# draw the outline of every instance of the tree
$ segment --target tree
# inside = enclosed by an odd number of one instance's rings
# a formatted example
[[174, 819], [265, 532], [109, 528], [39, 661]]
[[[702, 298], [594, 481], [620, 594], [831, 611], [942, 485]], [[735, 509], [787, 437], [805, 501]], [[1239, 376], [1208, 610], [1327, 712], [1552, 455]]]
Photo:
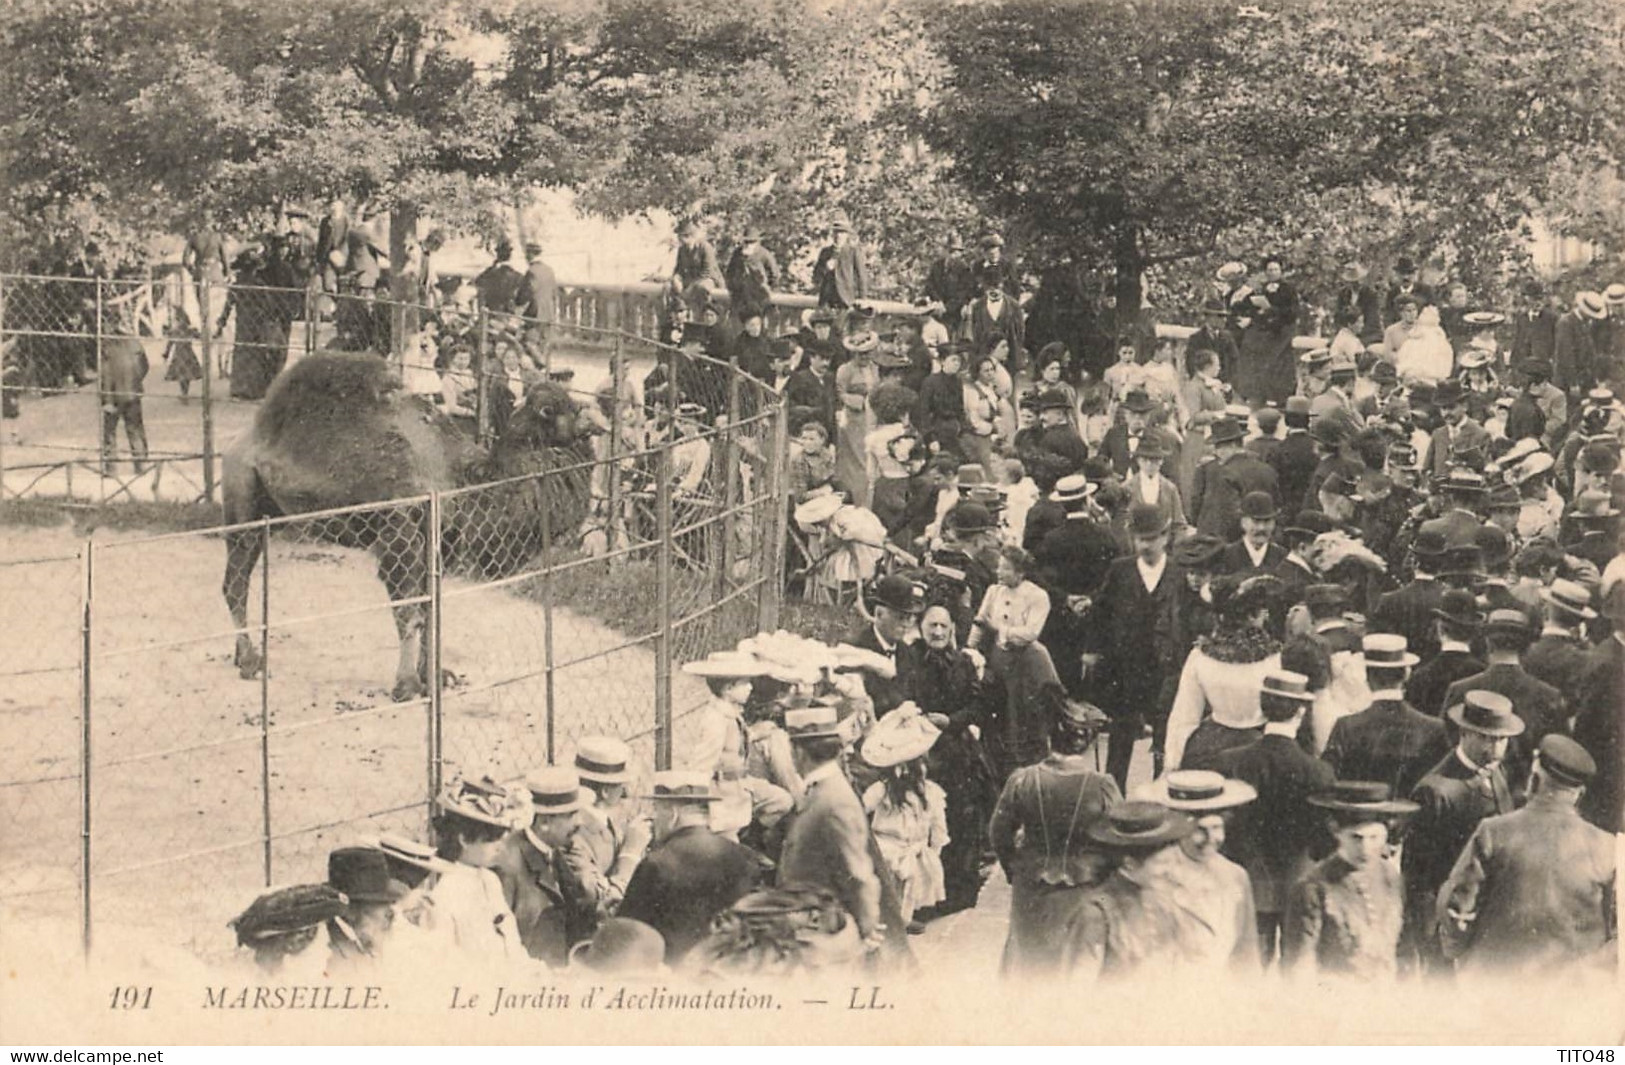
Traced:
[[952, 73], [932, 121], [932, 142], [954, 159], [954, 175], [990, 207], [1025, 228], [1041, 260], [1113, 267], [1119, 307], [1137, 308], [1146, 271], [1200, 257], [1255, 257], [1286, 242], [1320, 262], [1397, 244], [1452, 254], [1458, 275], [1481, 287], [1490, 283], [1517, 245], [1525, 213], [1548, 200], [1553, 162], [1578, 145], [1616, 174], [1619, 166], [1620, 14], [1608, 1], [1444, 0], [1426, 5], [1376, 0], [1353, 13], [1330, 0], [1297, 0], [1269, 12], [1214, 0], [1061, 3], [1013, 0], [948, 9], [942, 38]]

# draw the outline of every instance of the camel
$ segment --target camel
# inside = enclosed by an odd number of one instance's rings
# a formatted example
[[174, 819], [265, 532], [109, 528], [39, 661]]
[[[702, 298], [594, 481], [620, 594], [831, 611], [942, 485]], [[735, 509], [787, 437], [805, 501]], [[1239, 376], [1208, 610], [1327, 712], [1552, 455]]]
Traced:
[[[426, 399], [407, 393], [388, 363], [374, 354], [321, 353], [303, 358], [276, 378], [247, 433], [224, 454], [222, 486], [227, 558], [222, 590], [237, 633], [234, 661], [244, 679], [253, 679], [265, 665], [246, 629], [250, 579], [263, 547], [263, 533], [247, 523], [414, 497], [492, 481], [504, 482], [477, 492], [454, 494], [442, 501], [442, 562], [476, 566], [487, 575], [516, 571], [541, 549], [544, 527], [559, 535], [578, 532], [587, 512], [590, 451], [578, 430], [575, 404], [560, 386], [544, 382], [531, 386], [488, 453], [473, 442], [468, 433]], [[427, 603], [412, 601], [428, 595], [427, 506], [419, 502], [319, 520], [320, 536], [372, 549], [392, 606], [401, 650], [392, 693], [397, 702], [419, 697], [428, 689]], [[557, 477], [527, 478], [521, 476], [564, 467]]]

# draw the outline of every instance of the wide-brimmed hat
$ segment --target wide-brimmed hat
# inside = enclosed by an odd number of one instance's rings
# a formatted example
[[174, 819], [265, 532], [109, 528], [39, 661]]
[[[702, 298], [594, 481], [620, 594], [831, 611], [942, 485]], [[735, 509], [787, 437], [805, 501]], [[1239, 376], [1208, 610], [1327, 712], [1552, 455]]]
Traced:
[[1152, 536], [1166, 532], [1171, 524], [1171, 519], [1156, 504], [1136, 503], [1130, 507], [1128, 527], [1131, 536]]
[[1513, 481], [1520, 485], [1544, 473], [1551, 471], [1556, 465], [1556, 459], [1548, 452], [1538, 451], [1522, 459], [1511, 471]]
[[1156, 432], [1147, 432], [1141, 439], [1139, 444], [1134, 453], [1136, 459], [1143, 457], [1149, 459], [1166, 459], [1170, 453], [1170, 448], [1163, 434]]
[[580, 779], [575, 769], [567, 767], [547, 766], [534, 770], [526, 776], [524, 783], [530, 795], [531, 811], [536, 815], [564, 814], [576, 812], [582, 808], [583, 802]]
[[1083, 474], [1070, 474], [1055, 481], [1055, 486], [1049, 497], [1051, 501], [1063, 503], [1081, 501], [1094, 494], [1097, 489]]
[[1314, 693], [1309, 690], [1309, 679], [1306, 675], [1291, 671], [1278, 669], [1265, 674], [1261, 682], [1260, 695], [1278, 697], [1306, 703], [1314, 701]]
[[1560, 733], [1550, 733], [1541, 740], [1537, 753], [1540, 765], [1549, 775], [1571, 786], [1586, 786], [1596, 774], [1596, 762], [1587, 750], [1576, 741]]
[[1154, 409], [1155, 403], [1145, 390], [1136, 388], [1129, 391], [1124, 397], [1120, 405], [1123, 409], [1138, 413], [1145, 413]]
[[396, 902], [409, 892], [407, 886], [390, 877], [388, 861], [382, 851], [370, 846], [352, 846], [337, 849], [331, 852], [328, 859], [328, 882], [331, 887], [347, 896], [351, 902], [386, 904]]
[[1465, 324], [1474, 328], [1486, 328], [1504, 324], [1506, 320], [1503, 314], [1491, 311], [1473, 311], [1463, 315], [1462, 320]]
[[246, 946], [284, 935], [318, 927], [343, 914], [349, 902], [346, 895], [327, 884], [308, 884], [274, 889], [259, 896], [248, 908], [228, 924], [236, 933], [238, 944]]
[[873, 587], [873, 598], [876, 604], [907, 614], [923, 613], [925, 606], [925, 589], [923, 585], [900, 574], [890, 574], [878, 581]]
[[1602, 489], [1587, 489], [1575, 497], [1568, 512], [1570, 517], [1577, 520], [1596, 520], [1609, 519], [1618, 515], [1620, 511], [1613, 507], [1610, 493]]
[[367, 842], [383, 854], [388, 862], [427, 872], [434, 872], [443, 869], [448, 863], [439, 857], [433, 848], [418, 841], [401, 836], [385, 834]]
[[873, 352], [879, 347], [879, 337], [873, 330], [862, 330], [847, 335], [842, 341], [843, 347], [848, 351], [856, 354]]
[[791, 741], [815, 739], [841, 735], [840, 716], [836, 707], [825, 703], [817, 703], [808, 706], [784, 710], [784, 727]]
[[1194, 830], [1194, 822], [1188, 815], [1158, 803], [1130, 801], [1117, 804], [1108, 810], [1106, 815], [1089, 825], [1088, 836], [1096, 844], [1110, 849], [1130, 852], [1159, 849], [1182, 840]]
[[1357, 781], [1335, 781], [1330, 787], [1309, 797], [1309, 803], [1330, 812], [1341, 821], [1349, 823], [1362, 823], [1368, 821], [1386, 821], [1416, 813], [1419, 808], [1417, 803], [1392, 798], [1392, 787], [1387, 782]]
[[613, 975], [638, 975], [657, 971], [663, 966], [666, 945], [664, 936], [649, 924], [629, 918], [611, 917], [600, 922], [591, 939], [581, 941], [572, 948], [569, 955], [572, 965], [579, 965], [598, 973]]
[[699, 677], [747, 679], [768, 675], [769, 665], [753, 654], [733, 650], [714, 652], [703, 659], [683, 664], [681, 668], [682, 672]]
[[1433, 398], [1436, 405], [1440, 407], [1448, 407], [1464, 402], [1466, 398], [1466, 392], [1461, 382], [1454, 378], [1447, 378], [1436, 385]]
[[652, 779], [650, 793], [641, 797], [648, 800], [680, 802], [715, 802], [721, 799], [714, 789], [710, 776], [706, 772], [687, 770], [667, 770], [656, 772]]
[[631, 754], [629, 746], [621, 740], [606, 736], [590, 736], [582, 738], [578, 743], [574, 757], [575, 772], [580, 780], [606, 784], [625, 784], [631, 780], [629, 765]]
[[1059, 389], [1046, 389], [1039, 393], [1037, 401], [1037, 409], [1041, 411], [1052, 409], [1061, 409], [1070, 410], [1072, 405], [1071, 400], [1065, 392]]
[[1201, 770], [1174, 770], [1153, 781], [1141, 785], [1132, 792], [1133, 800], [1160, 804], [1171, 809], [1191, 813], [1209, 812], [1237, 807], [1257, 799], [1257, 790], [1246, 782], [1228, 778], [1217, 772]]
[[1591, 593], [1585, 586], [1577, 582], [1563, 578], [1557, 578], [1549, 587], [1541, 589], [1538, 594], [1547, 603], [1570, 615], [1586, 620], [1594, 619], [1599, 615], [1591, 606]]
[[1483, 617], [1477, 606], [1476, 598], [1471, 591], [1453, 588], [1445, 591], [1442, 596], [1440, 606], [1431, 610], [1431, 615], [1435, 618], [1449, 621], [1462, 626], [1475, 627], [1482, 623]]
[[510, 829], [520, 827], [528, 820], [528, 812], [524, 800], [513, 791], [488, 775], [477, 779], [458, 778], [450, 782], [440, 800], [439, 805], [444, 812], [472, 821], [498, 827]]
[[1322, 511], [1310, 509], [1301, 509], [1290, 522], [1280, 530], [1284, 538], [1291, 537], [1313, 539], [1323, 534], [1331, 532], [1338, 528], [1338, 524]]
[[1421, 658], [1408, 650], [1406, 636], [1386, 633], [1371, 633], [1362, 638], [1362, 652], [1366, 668], [1398, 669], [1412, 667], [1419, 663]]
[[1248, 271], [1247, 267], [1244, 263], [1232, 260], [1221, 265], [1215, 272], [1216, 279], [1226, 283], [1241, 279], [1247, 275]]
[[1458, 365], [1462, 370], [1483, 368], [1491, 364], [1492, 356], [1488, 351], [1476, 347], [1463, 350], [1458, 359]]
[[1236, 442], [1243, 440], [1246, 434], [1245, 427], [1234, 419], [1225, 417], [1212, 422], [1209, 427], [1209, 442], [1213, 445]]
[[1592, 291], [1585, 291], [1577, 294], [1575, 298], [1575, 310], [1583, 317], [1598, 320], [1605, 318], [1607, 312], [1605, 299], [1600, 293]]
[[886, 714], [873, 726], [861, 745], [861, 754], [864, 762], [875, 768], [885, 768], [903, 764], [924, 756], [941, 736], [941, 730], [929, 721], [914, 703], [904, 703]]
[[1522, 734], [1526, 724], [1514, 713], [1512, 701], [1501, 693], [1485, 690], [1473, 690], [1465, 693], [1462, 702], [1447, 709], [1447, 717], [1461, 728], [1492, 737], [1510, 737]]
[[966, 533], [975, 533], [993, 531], [999, 527], [990, 510], [981, 503], [962, 501], [950, 509], [945, 519], [948, 526], [957, 532]]
[[1332, 353], [1329, 347], [1321, 347], [1305, 351], [1299, 358], [1301, 363], [1311, 371], [1327, 365], [1332, 361]]

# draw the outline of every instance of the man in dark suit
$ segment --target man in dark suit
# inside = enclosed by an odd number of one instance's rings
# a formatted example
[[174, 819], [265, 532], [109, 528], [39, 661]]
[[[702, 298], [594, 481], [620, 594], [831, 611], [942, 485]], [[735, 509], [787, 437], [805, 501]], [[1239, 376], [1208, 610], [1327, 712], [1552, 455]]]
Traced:
[[1287, 550], [1272, 540], [1279, 514], [1275, 501], [1267, 492], [1253, 491], [1242, 497], [1240, 511], [1241, 538], [1227, 545], [1221, 553], [1220, 564], [1223, 572], [1247, 577], [1273, 573], [1288, 557]]
[[[1279, 409], [1271, 407], [1262, 407], [1252, 414], [1261, 435], [1247, 440], [1244, 446], [1249, 453], [1274, 468], [1274, 455], [1282, 442], [1278, 432], [1280, 428], [1282, 415]], [[1276, 471], [1279, 484], [1279, 470]]]
[[1341, 275], [1341, 285], [1337, 292], [1334, 308], [1334, 318], [1352, 322], [1356, 333], [1363, 344], [1368, 346], [1382, 340], [1383, 332], [1382, 301], [1373, 287], [1366, 282], [1366, 267], [1357, 261], [1345, 265]]
[[[496, 243], [494, 263], [474, 279], [473, 283], [481, 306], [492, 314], [507, 314], [512, 312], [525, 277], [509, 264], [514, 250], [510, 241], [502, 239]], [[346, 222], [346, 240], [348, 230]]]
[[973, 268], [964, 253], [964, 242], [960, 233], [955, 229], [948, 234], [946, 253], [933, 262], [928, 270], [924, 287], [925, 295], [941, 303], [946, 321], [957, 325], [965, 306], [976, 296], [976, 280]]
[[1282, 582], [1271, 615], [1272, 631], [1279, 635], [1285, 632], [1286, 615], [1291, 608], [1302, 602], [1307, 588], [1320, 579], [1304, 552], [1318, 536], [1335, 528], [1335, 524], [1324, 514], [1316, 510], [1301, 510], [1281, 528], [1281, 540], [1287, 555], [1270, 573]]
[[1155, 402], [1142, 389], [1134, 389], [1127, 394], [1120, 405], [1121, 420], [1110, 427], [1101, 442], [1101, 455], [1111, 463], [1112, 469], [1119, 477], [1126, 476], [1134, 466], [1134, 458], [1141, 440], [1153, 433], [1167, 445], [1169, 453], [1165, 460], [1165, 468], [1176, 468], [1178, 443], [1160, 430], [1151, 428], [1149, 424], [1150, 413], [1155, 407]]
[[673, 273], [673, 285], [681, 292], [701, 283], [717, 292], [725, 288], [725, 280], [715, 248], [707, 238], [704, 228], [697, 222], [685, 219], [677, 228], [679, 243]]
[[982, 294], [967, 307], [965, 313], [969, 338], [973, 348], [973, 360], [980, 355], [992, 353], [1001, 341], [1007, 344], [1006, 369], [1013, 375], [1025, 365], [1025, 316], [1019, 302], [1010, 296], [1003, 284], [1003, 275], [997, 270], [985, 269], [978, 274], [978, 282]]
[[1484, 671], [1484, 663], [1473, 654], [1469, 644], [1477, 634], [1482, 618], [1472, 592], [1459, 589], [1448, 589], [1442, 597], [1440, 606], [1433, 611], [1440, 650], [1412, 674], [1405, 688], [1406, 697], [1410, 704], [1425, 713], [1438, 718], [1445, 712], [1445, 694], [1454, 682]]
[[1049, 499], [1066, 507], [1063, 523], [1045, 534], [1034, 553], [1039, 578], [1054, 600], [1040, 640], [1050, 652], [1058, 675], [1071, 694], [1081, 694], [1081, 655], [1085, 646], [1087, 619], [1081, 611], [1087, 600], [1103, 583], [1117, 553], [1117, 546], [1106, 526], [1095, 520], [1087, 501], [1095, 489], [1081, 473], [1059, 479]]
[[1089, 456], [1089, 449], [1068, 420], [1072, 405], [1066, 393], [1058, 389], [1045, 389], [1038, 397], [1037, 405], [1040, 422], [1038, 437], [1033, 447], [1043, 456], [1050, 456], [1057, 469], [1066, 471], [1064, 475], [1078, 473]]
[[1420, 806], [1407, 834], [1401, 863], [1406, 885], [1406, 922], [1410, 935], [1401, 940], [1416, 952], [1425, 971], [1440, 972], [1447, 968], [1435, 930], [1435, 906], [1437, 894], [1466, 843], [1484, 818], [1512, 812], [1515, 803], [1501, 764], [1511, 739], [1525, 729], [1507, 698], [1494, 692], [1470, 691], [1448, 713], [1461, 732], [1455, 749], [1428, 772], [1410, 795]]
[[1278, 479], [1275, 470], [1246, 451], [1243, 445], [1246, 430], [1237, 420], [1226, 417], [1211, 423], [1209, 441], [1215, 455], [1215, 460], [1197, 467], [1189, 512], [1199, 533], [1216, 536], [1227, 542], [1241, 536], [1241, 499], [1251, 492], [1261, 492], [1275, 501], [1278, 491]]
[[521, 942], [529, 955], [554, 968], [567, 963], [569, 947], [577, 940], [591, 934], [591, 923], [579, 919], [583, 914], [572, 915], [567, 890], [570, 878], [565, 852], [577, 827], [576, 816], [582, 805], [579, 779], [573, 770], [563, 767], [549, 767], [532, 773], [525, 782], [530, 793], [533, 818], [529, 826], [506, 836], [492, 868], [502, 885], [505, 898], [515, 917]]
[[1535, 750], [1546, 734], [1567, 730], [1569, 712], [1558, 689], [1533, 677], [1521, 667], [1520, 659], [1535, 635], [1528, 618], [1522, 610], [1502, 608], [1490, 610], [1482, 630], [1487, 665], [1485, 671], [1452, 683], [1443, 702], [1447, 708], [1462, 705], [1468, 692], [1476, 691], [1494, 692], [1507, 698], [1524, 727], [1511, 741], [1503, 759], [1506, 777], [1515, 795], [1522, 796]]
[[664, 936], [666, 965], [675, 965], [707, 935], [711, 921], [764, 880], [768, 864], [755, 852], [715, 833], [709, 829], [710, 804], [719, 799], [707, 774], [689, 771], [666, 771], [655, 774], [650, 800], [654, 803], [654, 846], [635, 868], [616, 916], [649, 924]]
[[1625, 829], [1625, 800], [1622, 796], [1620, 732], [1622, 719], [1625, 715], [1625, 582], [1615, 577], [1611, 584], [1605, 580], [1603, 592], [1604, 611], [1614, 628], [1613, 634], [1590, 653], [1579, 689], [1573, 735], [1593, 756], [1600, 767], [1579, 807], [1581, 814], [1597, 826], [1609, 832], [1617, 833]]
[[834, 376], [830, 369], [831, 359], [829, 351], [822, 348], [804, 348], [805, 365], [791, 373], [785, 392], [788, 406], [792, 408], [803, 407], [816, 411], [820, 421], [825, 427], [830, 440], [836, 439], [836, 398]]
[[1257, 799], [1237, 811], [1224, 851], [1247, 870], [1253, 888], [1262, 961], [1267, 965], [1276, 957], [1282, 921], [1290, 890], [1311, 866], [1309, 851], [1324, 830], [1324, 820], [1307, 801], [1310, 795], [1330, 785], [1334, 778], [1331, 767], [1306, 752], [1297, 742], [1298, 731], [1313, 699], [1304, 675], [1282, 671], [1265, 676], [1260, 694], [1260, 706], [1266, 722], [1262, 736], [1245, 745], [1224, 750], [1212, 757], [1213, 768], [1225, 776], [1246, 782], [1257, 790]]
[[1398, 302], [1403, 298], [1408, 297], [1417, 301], [1419, 308], [1433, 303], [1436, 299], [1432, 287], [1419, 280], [1419, 272], [1413, 259], [1403, 256], [1395, 261], [1393, 278], [1386, 295], [1384, 305], [1385, 320], [1392, 322], [1398, 319]]
[[1112, 562], [1096, 595], [1085, 638], [1084, 681], [1094, 681], [1095, 700], [1113, 719], [1108, 728], [1107, 772], [1125, 789], [1134, 743], [1148, 721], [1153, 727], [1153, 765], [1159, 774], [1167, 716], [1159, 698], [1166, 676], [1180, 664], [1171, 662], [1171, 649], [1179, 645], [1173, 609], [1186, 578], [1168, 554], [1169, 522], [1154, 504], [1137, 503], [1130, 508], [1128, 527], [1135, 554]]
[[514, 306], [515, 312], [531, 319], [526, 328], [526, 345], [531, 355], [541, 367], [548, 364], [552, 340], [552, 332], [557, 316], [557, 280], [554, 270], [541, 259], [542, 247], [538, 241], [527, 241], [523, 247], [529, 264]]
[[[844, 213], [838, 212], [830, 225], [830, 244], [823, 248], [814, 266], [813, 285], [818, 294], [819, 306], [841, 312], [850, 310], [858, 301], [868, 298], [869, 278], [865, 254], [855, 235], [850, 221]], [[839, 319], [837, 324], [844, 324], [844, 319]]]
[[1528, 360], [1534, 360], [1551, 363], [1555, 350], [1557, 312], [1551, 306], [1544, 284], [1537, 280], [1531, 280], [1524, 285], [1525, 306], [1513, 316], [1514, 329], [1510, 355], [1511, 364], [1515, 366]]
[[1574, 308], [1560, 316], [1555, 324], [1553, 357], [1554, 383], [1576, 402], [1595, 385], [1597, 374], [1597, 356], [1593, 326], [1595, 322], [1605, 320], [1606, 304], [1600, 295], [1594, 292], [1584, 292], [1577, 295]]
[[890, 660], [895, 666], [895, 676], [886, 677], [871, 669], [863, 672], [865, 689], [873, 703], [876, 717], [883, 716], [908, 699], [912, 675], [921, 653], [919, 643], [903, 643], [913, 623], [925, 609], [925, 586], [898, 574], [891, 574], [877, 582], [873, 590], [873, 620], [851, 635], [846, 643], [876, 653]]
[[1468, 417], [1468, 397], [1459, 380], [1451, 378], [1439, 383], [1435, 390], [1435, 403], [1441, 412], [1442, 424], [1433, 431], [1423, 462], [1423, 468], [1427, 475], [1435, 479], [1444, 478], [1450, 471], [1456, 454], [1476, 450], [1488, 454], [1491, 443], [1490, 435], [1481, 425]]
[[1311, 478], [1319, 462], [1314, 439], [1309, 434], [1310, 402], [1306, 397], [1294, 396], [1288, 399], [1282, 416], [1287, 428], [1286, 436], [1269, 456], [1269, 463], [1276, 473], [1283, 520], [1290, 521], [1303, 506]]
[[1418, 662], [1417, 656], [1409, 652], [1403, 637], [1384, 633], [1367, 634], [1362, 642], [1367, 682], [1372, 691], [1372, 703], [1365, 709], [1336, 721], [1322, 756], [1340, 779], [1387, 782], [1397, 795], [1408, 795], [1418, 782], [1449, 750], [1444, 723], [1417, 711], [1402, 697], [1402, 688], [1410, 668]]
[[1570, 711], [1579, 711], [1578, 689], [1586, 671], [1590, 646], [1584, 639], [1583, 624], [1599, 616], [1590, 604], [1591, 593], [1584, 585], [1560, 577], [1539, 591], [1545, 610], [1545, 622], [1538, 637], [1523, 656], [1523, 668], [1532, 676], [1558, 689], [1563, 695]]
[[1430, 659], [1439, 652], [1435, 611], [1441, 604], [1447, 587], [1435, 578], [1436, 567], [1443, 561], [1445, 549], [1444, 527], [1431, 520], [1421, 525], [1411, 543], [1411, 550], [1415, 563], [1412, 580], [1401, 588], [1382, 594], [1370, 620], [1371, 631], [1393, 633], [1405, 637], [1408, 646], [1421, 658]]

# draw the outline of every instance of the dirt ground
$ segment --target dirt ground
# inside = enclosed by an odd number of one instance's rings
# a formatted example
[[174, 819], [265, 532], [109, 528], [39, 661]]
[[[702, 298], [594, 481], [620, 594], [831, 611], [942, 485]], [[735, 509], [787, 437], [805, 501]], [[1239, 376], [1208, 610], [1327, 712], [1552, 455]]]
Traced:
[[[269, 880], [285, 884], [324, 878], [327, 850], [379, 829], [423, 836], [430, 713], [426, 702], [395, 704], [388, 697], [397, 655], [396, 633], [370, 557], [328, 544], [272, 541], [268, 705], [262, 732], [260, 681], [242, 681], [232, 663], [231, 624], [219, 592], [225, 545], [214, 537], [97, 534], [93, 555], [91, 702], [92, 908], [96, 925], [138, 928], [208, 954], [230, 945], [225, 924], [267, 880], [266, 818], [270, 822]], [[80, 852], [80, 682], [82, 542], [70, 529], [0, 528], [0, 722], [8, 741], [0, 747], [0, 902], [13, 918], [67, 918], [77, 913]], [[513, 780], [547, 759], [547, 707], [552, 706], [555, 755], [567, 759], [575, 737], [596, 730], [630, 737], [642, 764], [652, 764], [654, 655], [603, 626], [560, 609], [554, 611], [552, 700], [547, 700], [544, 611], [532, 601], [448, 577], [444, 602], [444, 664], [459, 682], [445, 694], [442, 741], [447, 779], [460, 768]], [[704, 688], [680, 674], [674, 688], [678, 758], [689, 740], [684, 713], [704, 699]], [[269, 808], [262, 800], [261, 767], [269, 768]]]

